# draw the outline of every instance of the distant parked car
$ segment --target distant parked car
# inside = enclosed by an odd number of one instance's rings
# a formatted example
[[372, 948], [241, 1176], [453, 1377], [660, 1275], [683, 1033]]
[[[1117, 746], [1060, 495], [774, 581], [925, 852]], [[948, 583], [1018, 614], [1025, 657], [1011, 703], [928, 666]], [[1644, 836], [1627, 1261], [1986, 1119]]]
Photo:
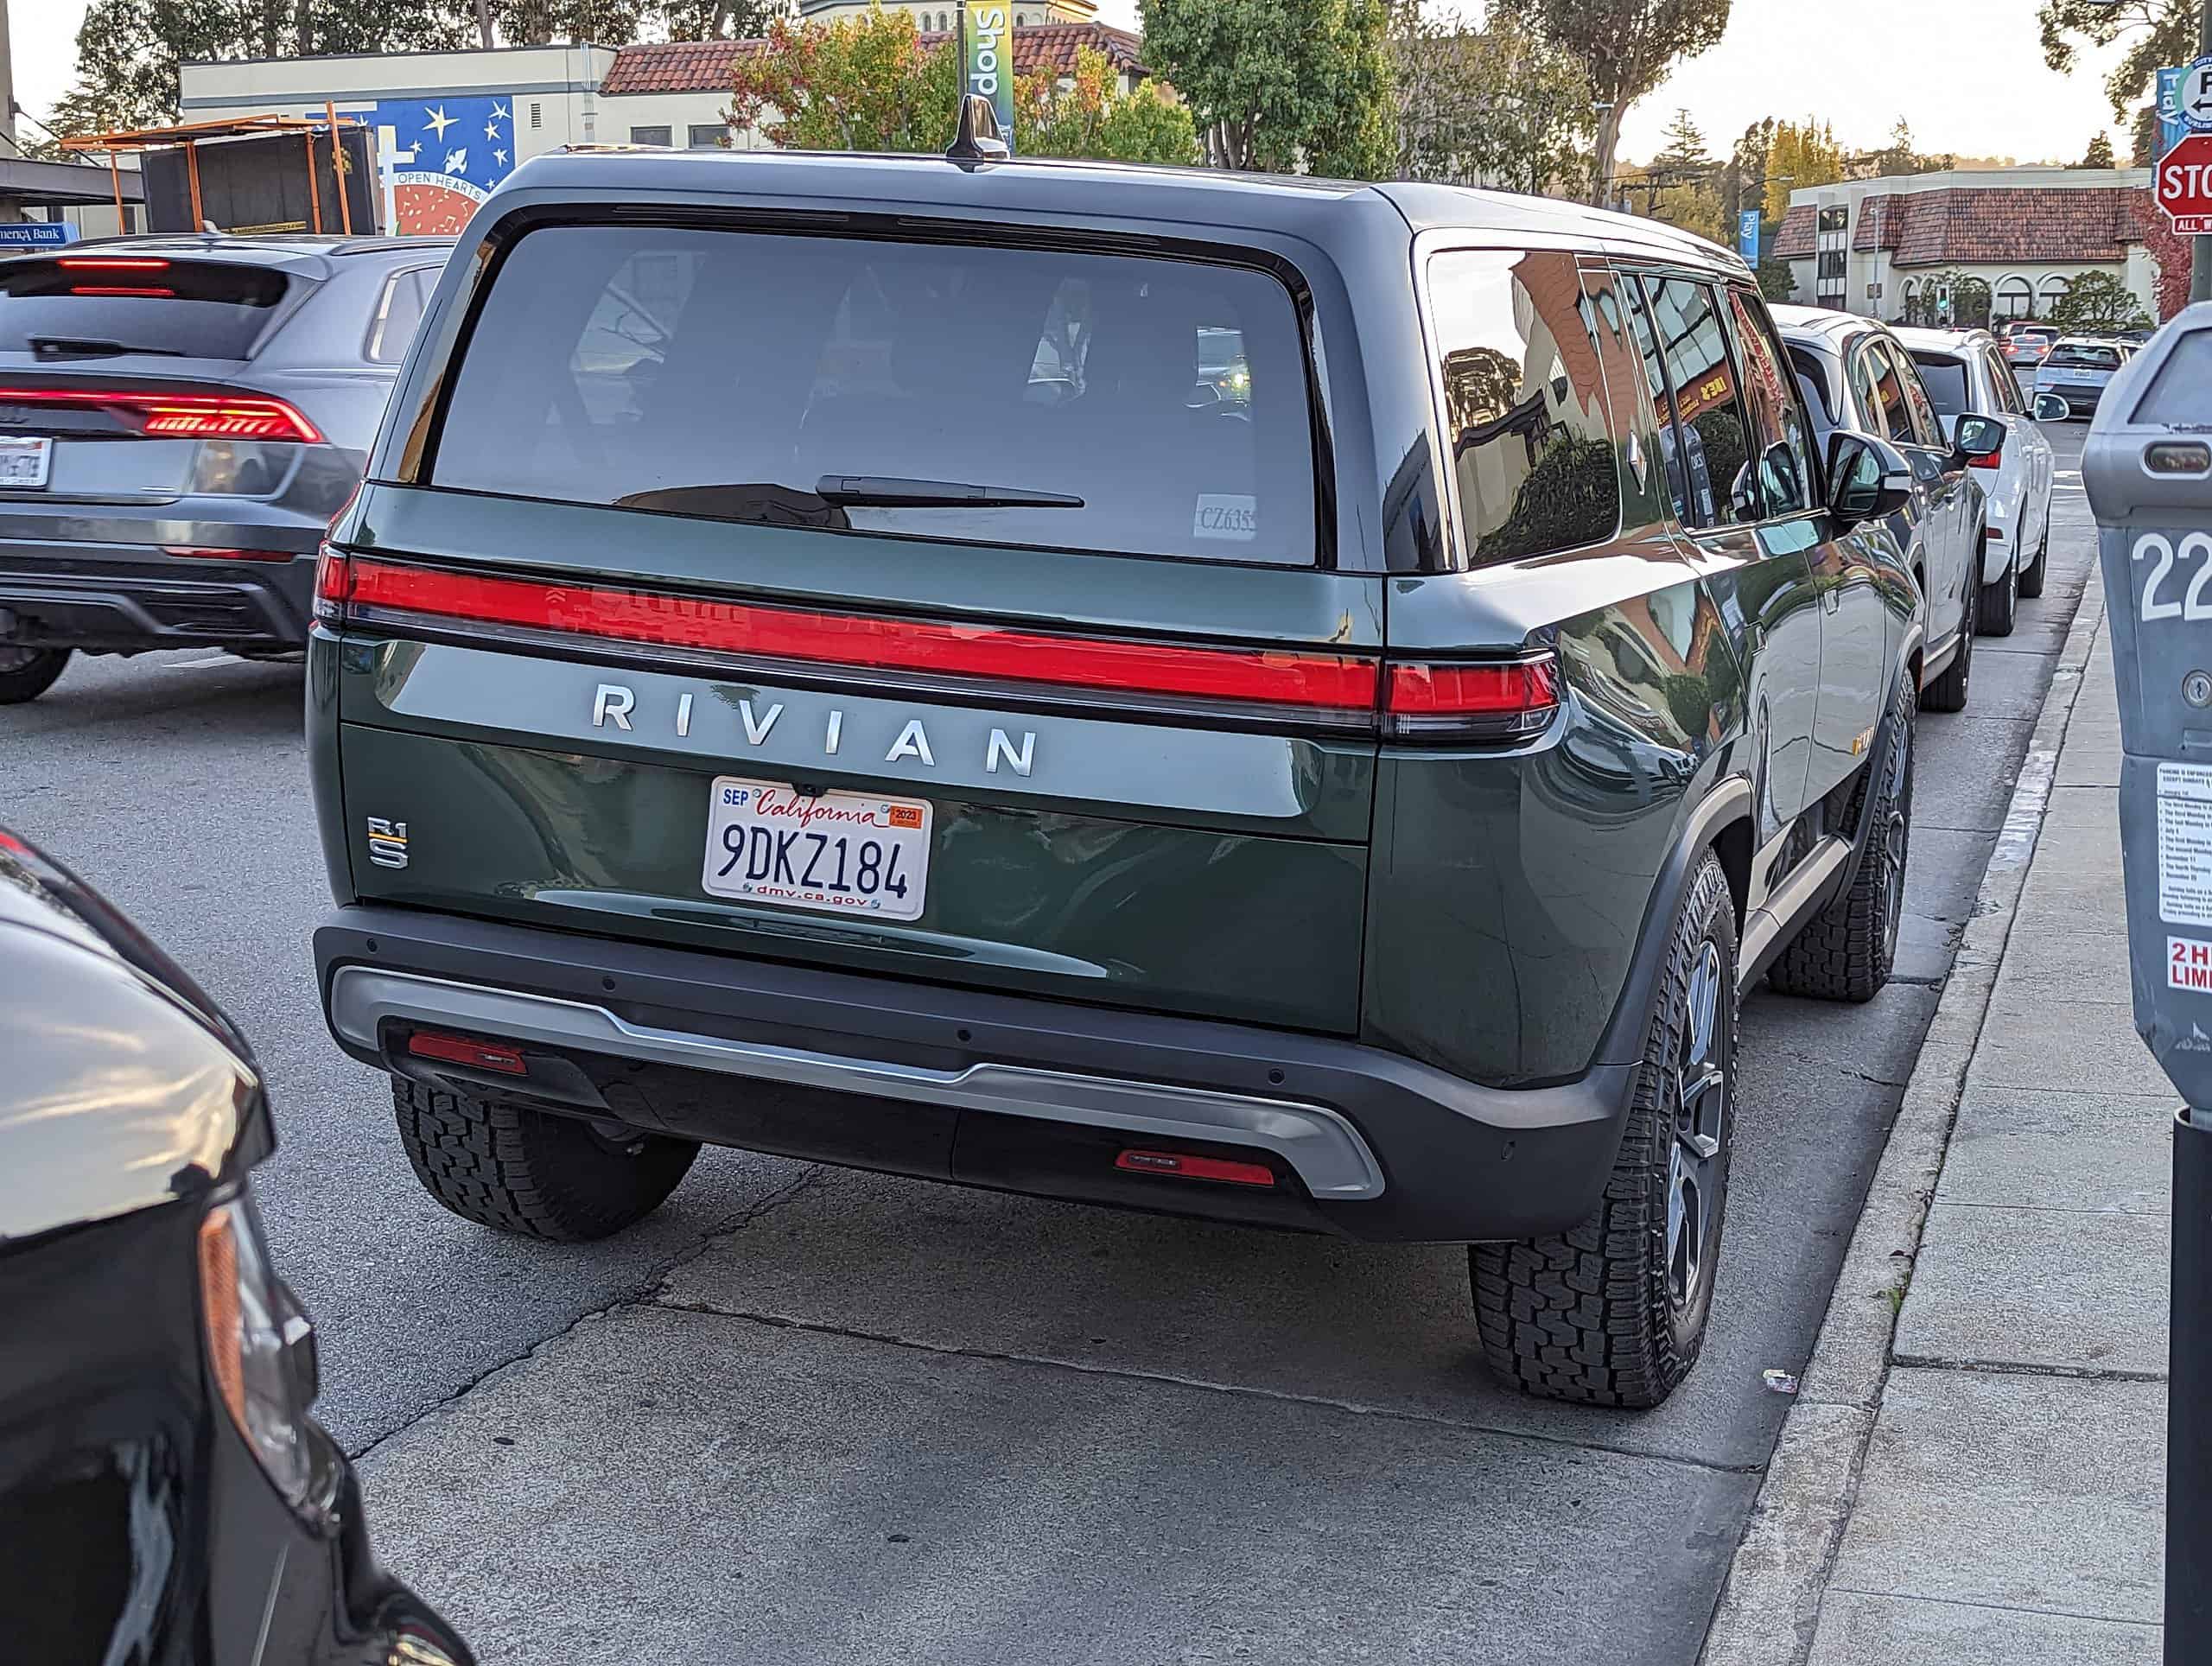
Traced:
[[2083, 336], [2060, 339], [2039, 367], [2033, 388], [2036, 396], [2052, 395], [2065, 400], [2069, 417], [2085, 419], [2094, 415], [2113, 376], [2135, 349], [2133, 343]]
[[315, 550], [325, 526], [355, 489], [391, 385], [451, 243], [435, 239], [208, 234], [95, 240], [0, 261], [0, 705], [36, 698], [60, 676], [72, 652], [122, 653], [212, 645], [254, 658], [294, 654], [304, 645]]
[[309, 1413], [319, 1380], [315, 1330], [270, 1257], [248, 1173], [274, 1146], [262, 1076], [241, 1034], [181, 970], [96, 893], [24, 842], [0, 830], [0, 1631], [16, 1663], [262, 1663], [273, 1666], [469, 1666], [471, 1653], [439, 1616], [372, 1561], [359, 1490], [346, 1455]]
[[1799, 307], [1774, 308], [1797, 382], [1823, 443], [1833, 430], [1857, 430], [1885, 436], [1913, 461], [1910, 500], [1889, 518], [1890, 529], [1925, 597], [1928, 615], [1922, 703], [1931, 710], [1956, 711], [1967, 704], [1974, 638], [1978, 632], [2010, 633], [2011, 614], [1993, 619], [1979, 577], [1986, 504], [1970, 461], [2001, 445], [2001, 429], [1980, 419], [1947, 433], [1908, 350], [1888, 326], [1862, 315]]
[[1899, 328], [1897, 333], [1913, 359], [1948, 434], [1955, 433], [1960, 416], [1970, 414], [1989, 416], [2002, 424], [2006, 433], [2001, 452], [1974, 460], [1973, 465], [1986, 500], [1986, 528], [1982, 552], [1984, 591], [2011, 584], [2019, 596], [2037, 597], [2044, 587], [2055, 461], [2051, 444], [2030, 416], [2017, 380], [1986, 332]]
[[1999, 325], [1997, 334], [2000, 351], [2005, 362], [2014, 368], [2033, 368], [2039, 366], [2061, 334], [2055, 327], [2015, 321]]

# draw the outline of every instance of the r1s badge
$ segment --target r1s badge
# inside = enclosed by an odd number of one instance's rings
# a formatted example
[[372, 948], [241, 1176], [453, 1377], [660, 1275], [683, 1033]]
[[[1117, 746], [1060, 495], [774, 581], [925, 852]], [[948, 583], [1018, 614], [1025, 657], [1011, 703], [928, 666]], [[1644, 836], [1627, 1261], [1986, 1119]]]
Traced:
[[371, 862], [380, 867], [393, 869], [404, 869], [408, 865], [408, 823], [403, 821], [393, 821], [382, 817], [366, 817], [367, 841]]

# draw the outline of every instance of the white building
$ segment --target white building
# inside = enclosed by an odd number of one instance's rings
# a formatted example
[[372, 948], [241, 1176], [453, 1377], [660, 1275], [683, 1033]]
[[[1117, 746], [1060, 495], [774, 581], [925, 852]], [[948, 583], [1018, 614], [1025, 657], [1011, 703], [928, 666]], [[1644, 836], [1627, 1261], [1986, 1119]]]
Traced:
[[1910, 316], [1932, 318], [1954, 273], [1981, 279], [1992, 289], [1992, 321], [2045, 315], [2073, 280], [2088, 271], [2105, 271], [2125, 283], [2155, 318], [2157, 269], [2143, 239], [2151, 216], [2150, 170], [2017, 168], [1982, 171], [1953, 171], [1840, 182], [1794, 190], [1773, 252], [1790, 265], [1796, 302], [1897, 321]]

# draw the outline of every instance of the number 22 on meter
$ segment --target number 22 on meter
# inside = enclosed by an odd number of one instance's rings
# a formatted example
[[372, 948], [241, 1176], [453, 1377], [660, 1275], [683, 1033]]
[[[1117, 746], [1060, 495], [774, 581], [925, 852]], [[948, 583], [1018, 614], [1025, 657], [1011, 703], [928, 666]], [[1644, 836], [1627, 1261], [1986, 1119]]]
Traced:
[[[2140, 602], [2140, 619], [2150, 621], [2179, 617], [2190, 623], [2212, 618], [2212, 603], [2203, 595], [2208, 582], [2212, 580], [2212, 534], [2196, 531], [2183, 537], [2177, 547], [2166, 535], [2152, 532], [2138, 537], [2130, 554], [2136, 562], [2155, 555], [2157, 563], [2143, 588]], [[2178, 560], [2202, 556], [2181, 600], [2160, 597], [2161, 587]]]

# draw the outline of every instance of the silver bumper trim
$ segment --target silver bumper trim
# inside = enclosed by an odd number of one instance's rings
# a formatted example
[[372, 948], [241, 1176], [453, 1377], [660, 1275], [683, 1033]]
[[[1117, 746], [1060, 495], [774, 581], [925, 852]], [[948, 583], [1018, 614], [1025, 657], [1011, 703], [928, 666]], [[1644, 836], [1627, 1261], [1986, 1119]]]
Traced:
[[340, 1039], [375, 1051], [385, 1019], [434, 1025], [789, 1084], [1112, 1129], [1160, 1137], [1224, 1141], [1260, 1147], [1283, 1157], [1317, 1199], [1370, 1199], [1384, 1192], [1383, 1173], [1364, 1140], [1345, 1118], [1329, 1107], [1221, 1091], [988, 1062], [950, 1071], [635, 1025], [598, 1005], [348, 964], [334, 973], [329, 999], [329, 1024]]

